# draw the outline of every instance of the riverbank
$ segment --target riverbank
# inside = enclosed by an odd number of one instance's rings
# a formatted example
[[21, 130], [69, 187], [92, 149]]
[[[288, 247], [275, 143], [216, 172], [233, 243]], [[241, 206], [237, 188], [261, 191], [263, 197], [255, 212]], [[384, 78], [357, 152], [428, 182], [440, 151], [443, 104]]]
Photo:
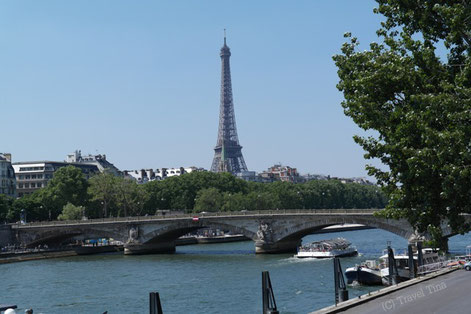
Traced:
[[47, 250], [27, 252], [11, 253], [4, 253], [0, 254], [0, 264], [4, 264], [11, 263], [27, 261], [66, 257], [82, 255], [88, 255], [122, 251], [124, 247], [117, 245], [109, 245], [105, 246], [88, 246], [74, 247], [65, 249], [57, 250]]
[[[353, 299], [315, 311], [309, 314], [354, 313], [379, 313], [383, 311], [390, 313], [443, 313], [447, 312], [454, 313], [465, 313], [471, 304], [468, 296], [468, 282], [471, 275], [458, 267], [454, 267], [445, 269], [403, 282], [396, 285], [381, 289]], [[451, 299], [452, 297], [454, 302], [453, 306], [460, 309], [457, 311], [450, 308], [446, 301]], [[442, 311], [436, 310], [442, 307]]]

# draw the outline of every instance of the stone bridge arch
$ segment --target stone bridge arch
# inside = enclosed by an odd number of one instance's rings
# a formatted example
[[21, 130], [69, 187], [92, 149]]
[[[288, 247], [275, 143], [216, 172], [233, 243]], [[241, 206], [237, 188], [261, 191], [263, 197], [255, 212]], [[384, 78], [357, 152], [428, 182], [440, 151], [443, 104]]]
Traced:
[[295, 217], [283, 221], [269, 217], [261, 220], [259, 230], [260, 235], [256, 241], [256, 253], [263, 253], [295, 252], [303, 237], [316, 231], [332, 225], [347, 224], [359, 224], [384, 230], [392, 233], [404, 238], [409, 241], [414, 240], [416, 235], [411, 225], [405, 220], [392, 220], [375, 217], [371, 215], [330, 215], [320, 216], [308, 215], [301, 218]]
[[31, 230], [25, 229], [17, 230], [15, 237], [19, 243], [23, 243], [27, 247], [31, 248], [40, 245], [57, 246], [66, 241], [73, 238], [80, 240], [103, 238], [112, 238], [123, 242], [127, 239], [122, 227], [118, 230], [101, 225], [89, 225], [85, 226], [81, 225], [76, 226], [41, 228], [35, 232], [31, 232]]
[[397, 235], [408, 240], [414, 234], [414, 230], [406, 220], [382, 221], [376, 219], [364, 218], [355, 218], [345, 222], [345, 218], [339, 217], [330, 217], [322, 220], [312, 219], [305, 220], [284, 229], [275, 236], [275, 241], [282, 241], [288, 239], [299, 239], [323, 228], [335, 225], [344, 224], [359, 224], [387, 231]]
[[252, 230], [235, 223], [231, 223], [231, 220], [219, 219], [200, 219], [198, 220], [186, 219], [184, 220], [174, 221], [162, 224], [142, 224], [134, 227], [132, 232], [133, 236], [130, 236], [125, 245], [124, 254], [142, 254], [163, 252], [167, 253], [175, 251], [175, 242], [179, 237], [196, 230], [205, 228], [220, 229], [226, 230], [236, 234], [241, 234], [250, 239], [256, 240], [256, 230]]
[[250, 239], [255, 239], [256, 233], [249, 230], [245, 228], [230, 224], [222, 222], [216, 221], [210, 221], [206, 220], [201, 222], [196, 223], [188, 221], [171, 224], [159, 229], [146, 232], [144, 230], [142, 235], [140, 235], [141, 243], [149, 243], [158, 242], [163, 240], [167, 240], [174, 241], [180, 237], [184, 235], [197, 230], [206, 228], [227, 230], [234, 234], [241, 234]]

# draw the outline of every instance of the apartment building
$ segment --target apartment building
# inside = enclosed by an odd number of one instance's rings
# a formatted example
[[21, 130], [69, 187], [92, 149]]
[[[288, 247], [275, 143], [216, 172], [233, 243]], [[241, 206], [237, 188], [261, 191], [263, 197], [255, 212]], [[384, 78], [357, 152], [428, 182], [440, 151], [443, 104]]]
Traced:
[[81, 169], [87, 178], [89, 178], [93, 175], [100, 172], [97, 166], [93, 165], [78, 163], [59, 162], [51, 161], [33, 161], [29, 162], [21, 162], [13, 163], [13, 167], [15, 171], [18, 197], [21, 197], [25, 195], [30, 194], [36, 190], [46, 186], [49, 180], [53, 178], [54, 172], [63, 167], [71, 165]]
[[16, 181], [14, 169], [11, 162], [11, 154], [7, 153], [0, 153], [0, 194], [4, 194], [12, 197], [16, 197]]

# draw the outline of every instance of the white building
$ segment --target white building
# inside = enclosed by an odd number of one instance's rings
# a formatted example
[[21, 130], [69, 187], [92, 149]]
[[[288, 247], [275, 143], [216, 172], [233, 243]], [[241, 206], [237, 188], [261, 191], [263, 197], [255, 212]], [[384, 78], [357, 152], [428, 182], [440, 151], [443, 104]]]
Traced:
[[53, 178], [54, 172], [63, 167], [71, 165], [80, 169], [81, 169], [87, 179], [96, 174], [107, 171], [115, 175], [120, 175], [120, 171], [112, 164], [106, 160], [106, 155], [92, 155], [82, 156], [80, 151], [78, 150], [73, 153], [67, 155], [66, 161], [61, 162], [51, 161], [37, 161], [17, 162], [12, 164], [16, 177], [16, 185], [17, 193], [19, 197], [30, 194], [39, 189], [45, 187], [52, 178]]
[[247, 181], [251, 181], [256, 182], [261, 181], [257, 175], [258, 174], [254, 171], [244, 171], [242, 172], [236, 173], [235, 176], [240, 179]]
[[12, 197], [16, 197], [16, 182], [15, 173], [11, 163], [11, 154], [7, 153], [0, 153], [0, 194], [5, 194]]
[[76, 150], [75, 152], [67, 155], [66, 163], [79, 163], [97, 166], [100, 172], [109, 172], [117, 176], [122, 174], [121, 173], [118, 168], [117, 168], [111, 163], [106, 159], [106, 154], [90, 155], [92, 154], [86, 155], [82, 155], [80, 150]]
[[185, 173], [197, 172], [202, 171], [206, 171], [205, 169], [192, 166], [193, 167], [182, 168], [184, 167], [176, 168], [162, 168], [152, 169], [130, 170], [124, 170], [123, 173], [126, 178], [130, 178], [140, 183], [144, 183], [157, 180], [162, 180], [169, 177], [175, 176], [179, 176]]

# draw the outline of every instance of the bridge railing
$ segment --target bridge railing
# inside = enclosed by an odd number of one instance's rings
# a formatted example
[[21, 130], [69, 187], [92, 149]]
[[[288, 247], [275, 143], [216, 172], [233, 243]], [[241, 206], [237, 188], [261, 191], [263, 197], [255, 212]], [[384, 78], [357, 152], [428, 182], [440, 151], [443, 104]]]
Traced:
[[371, 214], [380, 210], [378, 209], [284, 209], [280, 210], [239, 211], [221, 212], [210, 212], [171, 214], [165, 214], [141, 216], [115, 217], [77, 220], [53, 221], [44, 221], [12, 224], [12, 228], [19, 227], [54, 226], [66, 225], [89, 224], [103, 223], [124, 222], [150, 221], [154, 220], [179, 219], [192, 218], [196, 217], [200, 218], [223, 217], [245, 216], [288, 215], [324, 214]]

